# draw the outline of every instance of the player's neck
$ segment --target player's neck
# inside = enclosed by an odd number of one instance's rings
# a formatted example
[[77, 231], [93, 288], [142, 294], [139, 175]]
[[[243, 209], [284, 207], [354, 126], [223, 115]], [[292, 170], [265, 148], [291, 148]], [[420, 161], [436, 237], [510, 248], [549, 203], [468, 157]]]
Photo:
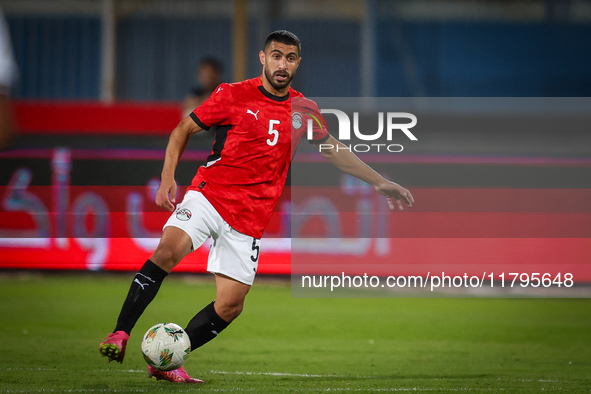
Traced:
[[263, 74], [260, 78], [261, 78], [262, 84], [264, 89], [271, 94], [275, 96], [282, 97], [286, 96], [289, 92], [289, 89], [290, 85], [289, 85], [284, 88], [280, 90], [275, 90], [269, 82], [265, 77]]

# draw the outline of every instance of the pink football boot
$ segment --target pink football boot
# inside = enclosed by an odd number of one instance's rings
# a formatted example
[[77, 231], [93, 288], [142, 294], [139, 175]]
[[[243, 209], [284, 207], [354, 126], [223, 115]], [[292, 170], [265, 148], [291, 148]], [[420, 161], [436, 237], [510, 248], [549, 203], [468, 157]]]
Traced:
[[148, 372], [150, 378], [154, 377], [158, 380], [166, 380], [171, 382], [184, 383], [204, 383], [204, 381], [190, 377], [187, 373], [184, 367], [169, 371], [163, 371], [157, 370], [152, 367], [148, 364]]
[[116, 332], [109, 334], [99, 346], [99, 351], [104, 357], [108, 357], [109, 361], [110, 362], [114, 360], [120, 363], [123, 361], [125, 354], [126, 347], [129, 336], [126, 332], [122, 331], [116, 331]]

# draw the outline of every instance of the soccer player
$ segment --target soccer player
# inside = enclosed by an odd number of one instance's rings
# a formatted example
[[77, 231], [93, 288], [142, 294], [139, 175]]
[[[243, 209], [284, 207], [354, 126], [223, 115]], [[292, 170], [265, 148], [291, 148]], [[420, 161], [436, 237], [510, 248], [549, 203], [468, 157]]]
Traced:
[[[259, 256], [260, 239], [283, 189], [297, 138], [293, 136], [291, 98], [303, 98], [302, 94], [292, 89], [290, 85], [300, 63], [301, 43], [292, 32], [281, 30], [269, 34], [259, 57], [264, 69], [260, 77], [232, 84], [221, 84], [208, 99], [174, 129], [168, 142], [156, 204], [173, 212], [165, 225], [159, 245], [134, 278], [113, 332], [100, 345], [99, 349], [103, 356], [122, 363], [130, 332], [148, 304], [152, 301], [165, 277], [186, 255], [199, 248], [211, 235], [213, 242], [208, 259], [207, 270], [215, 274], [216, 299], [195, 315], [185, 329], [191, 341], [191, 350], [198, 348], [217, 336], [242, 312], [244, 300], [254, 280]], [[391, 209], [404, 207], [402, 202], [412, 206], [414, 199], [407, 189], [382, 177], [346, 149], [322, 149], [323, 156], [340, 169], [372, 185], [376, 191], [387, 198]], [[176, 166], [192, 134], [217, 126], [215, 144], [205, 166], [200, 167], [181, 203], [175, 207], [177, 186], [174, 177]], [[190, 383], [202, 382], [190, 377], [183, 368], [167, 372], [158, 371], [148, 366], [149, 376], [171, 381]], [[330, 144], [335, 147], [340, 144], [319, 124], [315, 124], [312, 142]], [[300, 138], [305, 127], [300, 127]]]

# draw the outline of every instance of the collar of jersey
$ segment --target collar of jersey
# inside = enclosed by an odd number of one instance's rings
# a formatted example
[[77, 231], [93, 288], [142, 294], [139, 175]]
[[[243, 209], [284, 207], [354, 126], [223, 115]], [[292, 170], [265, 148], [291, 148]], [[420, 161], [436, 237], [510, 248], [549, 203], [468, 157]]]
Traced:
[[258, 88], [265, 96], [275, 101], [279, 102], [283, 102], [289, 99], [289, 98], [290, 95], [288, 91], [288, 94], [284, 96], [276, 96], [267, 91], [263, 86], [264, 85], [259, 85]]

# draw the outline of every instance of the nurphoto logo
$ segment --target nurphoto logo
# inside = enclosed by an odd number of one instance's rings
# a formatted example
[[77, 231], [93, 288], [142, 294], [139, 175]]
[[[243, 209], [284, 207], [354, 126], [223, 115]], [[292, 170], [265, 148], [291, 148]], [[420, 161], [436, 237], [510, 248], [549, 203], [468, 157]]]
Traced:
[[[365, 133], [360, 130], [359, 123], [359, 112], [353, 112], [353, 133], [356, 138], [363, 141], [373, 141], [374, 143], [369, 143], [353, 144], [342, 146], [336, 146], [337, 151], [344, 149], [361, 153], [373, 151], [378, 152], [385, 152], [398, 153], [403, 151], [403, 145], [390, 143], [395, 132], [402, 132], [409, 140], [414, 141], [418, 140], [414, 134], [409, 130], [417, 124], [417, 117], [411, 113], [403, 112], [378, 112], [378, 130], [373, 133]], [[344, 141], [351, 140], [351, 122], [349, 116], [343, 111], [336, 109], [321, 109], [321, 114], [331, 114], [337, 116], [338, 126], [338, 141]], [[312, 141], [313, 135], [313, 120], [308, 118], [307, 127], [307, 138]], [[319, 151], [328, 150], [335, 148], [332, 144], [319, 144]], [[382, 138], [383, 141], [384, 128], [387, 143], [375, 143]], [[403, 122], [404, 119], [411, 121]]]

